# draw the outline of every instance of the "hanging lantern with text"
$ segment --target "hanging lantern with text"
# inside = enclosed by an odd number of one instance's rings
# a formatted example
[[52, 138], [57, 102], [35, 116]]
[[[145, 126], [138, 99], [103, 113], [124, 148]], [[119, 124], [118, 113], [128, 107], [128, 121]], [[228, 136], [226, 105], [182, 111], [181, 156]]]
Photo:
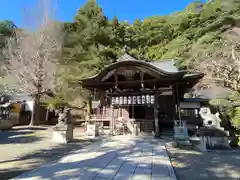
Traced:
[[128, 104], [131, 105], [132, 103], [132, 97], [130, 95], [128, 98]]
[[141, 96], [137, 96], [137, 104], [140, 104], [138, 105], [142, 104], [141, 100]]
[[115, 100], [115, 104], [119, 104], [119, 97], [116, 97]]
[[136, 96], [133, 96], [132, 103], [134, 106], [136, 103]]
[[155, 97], [156, 96], [152, 95], [147, 94], [149, 95], [133, 96], [126, 96], [112, 97], [111, 100], [111, 104], [114, 105], [137, 105], [154, 104], [155, 102]]
[[112, 97], [111, 101], [112, 105], [115, 105], [116, 103], [116, 98], [114, 97]]
[[142, 95], [142, 104], [145, 104], [146, 102], [146, 96], [144, 95]]
[[128, 104], [128, 98], [125, 96], [123, 99], [123, 104], [126, 105]]
[[123, 97], [121, 97], [123, 96], [119, 97], [119, 104], [122, 105], [123, 103]]
[[155, 96], [153, 95], [151, 95], [151, 104], [154, 104], [155, 102]]
[[150, 104], [151, 100], [150, 99], [150, 95], [146, 95], [146, 103], [149, 104]]

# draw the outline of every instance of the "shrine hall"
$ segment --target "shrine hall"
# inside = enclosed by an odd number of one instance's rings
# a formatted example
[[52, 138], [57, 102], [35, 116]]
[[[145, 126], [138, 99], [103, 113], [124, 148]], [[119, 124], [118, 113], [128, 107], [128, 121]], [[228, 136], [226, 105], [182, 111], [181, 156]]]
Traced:
[[[129, 121], [140, 124], [139, 125], [140, 132], [147, 133], [153, 133], [157, 136], [165, 129], [172, 129], [174, 125], [174, 121], [182, 119], [181, 108], [181, 104], [186, 105], [184, 98], [184, 94], [188, 92], [195, 86], [204, 75], [203, 73], [197, 72], [192, 72], [185, 70], [179, 70], [175, 64], [175, 60], [155, 60], [141, 60], [130, 55], [129, 53], [125, 52], [125, 54], [119, 58], [113, 63], [103, 68], [101, 72], [94, 76], [84, 79], [80, 81], [81, 85], [92, 92], [92, 109], [89, 121], [94, 122], [101, 122], [105, 124], [109, 124], [110, 129], [114, 131], [116, 124], [119, 119], [122, 119], [127, 122]], [[190, 104], [190, 108], [195, 108], [190, 111], [192, 114], [190, 118], [192, 122], [198, 123], [198, 116], [196, 111], [200, 108]]]

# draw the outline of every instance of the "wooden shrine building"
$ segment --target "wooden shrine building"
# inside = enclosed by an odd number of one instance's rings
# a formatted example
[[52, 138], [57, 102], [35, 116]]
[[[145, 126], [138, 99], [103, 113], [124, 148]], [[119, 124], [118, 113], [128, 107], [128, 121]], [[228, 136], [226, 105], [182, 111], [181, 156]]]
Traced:
[[117, 119], [121, 117], [123, 119], [127, 121], [134, 120], [140, 124], [140, 131], [149, 133], [154, 132], [158, 136], [163, 128], [173, 128], [174, 120], [178, 120], [181, 119], [180, 109], [179, 106], [184, 97], [184, 94], [187, 92], [204, 76], [203, 73], [193, 73], [183, 70], [179, 70], [175, 65], [174, 60], [164, 61], [155, 61], [139, 60], [126, 53], [113, 63], [106, 67], [98, 74], [93, 77], [81, 80], [81, 85], [89, 90], [93, 92], [93, 111], [91, 117], [91, 121], [108, 122], [113, 130]]

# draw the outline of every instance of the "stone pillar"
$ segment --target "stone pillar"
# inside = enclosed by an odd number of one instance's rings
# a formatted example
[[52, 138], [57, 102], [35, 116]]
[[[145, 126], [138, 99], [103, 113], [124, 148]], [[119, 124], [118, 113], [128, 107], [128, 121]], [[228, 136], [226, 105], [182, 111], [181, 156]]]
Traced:
[[155, 95], [154, 111], [154, 116], [155, 130], [155, 137], [159, 137], [160, 135], [159, 126], [158, 111], [158, 103], [159, 103], [158, 99], [158, 95]]
[[114, 129], [114, 124], [113, 126], [114, 122], [113, 123], [114, 119], [114, 108], [115, 107], [111, 106], [112, 110], [111, 115], [110, 126], [110, 130], [109, 134], [112, 135], [113, 135]]
[[177, 139], [181, 140], [185, 140], [189, 138], [187, 126], [186, 128], [186, 122], [182, 120], [175, 120], [174, 123], [174, 138]]

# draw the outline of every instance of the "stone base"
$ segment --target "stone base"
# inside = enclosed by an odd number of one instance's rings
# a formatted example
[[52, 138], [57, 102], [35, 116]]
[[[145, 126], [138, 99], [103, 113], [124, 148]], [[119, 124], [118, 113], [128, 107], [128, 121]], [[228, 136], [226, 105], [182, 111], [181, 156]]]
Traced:
[[200, 138], [200, 149], [203, 151], [207, 151], [205, 150], [209, 149], [224, 148], [222, 149], [230, 148], [230, 145], [228, 141], [228, 137], [208, 137], [204, 136]]
[[12, 128], [14, 125], [14, 121], [12, 120], [6, 120], [2, 119], [4, 120], [0, 120], [0, 130], [8, 130], [12, 129]]
[[65, 144], [73, 140], [73, 125], [67, 125], [63, 127], [59, 127], [57, 125], [53, 130], [53, 134], [52, 141], [56, 142], [57, 143], [61, 143]]
[[140, 134], [140, 123], [136, 122], [137, 123], [134, 123], [133, 131], [132, 135], [135, 136], [139, 136]]
[[97, 124], [88, 124], [87, 127], [86, 135], [92, 137], [100, 136], [99, 135], [99, 128]]
[[174, 127], [174, 138], [177, 139], [181, 140], [185, 140], [189, 139], [188, 130], [186, 127]]
[[20, 114], [15, 112], [10, 112], [9, 116], [12, 121], [13, 121], [14, 125], [18, 125], [19, 123], [19, 118]]
[[179, 145], [187, 146], [191, 146], [192, 145], [190, 141], [188, 140], [184, 140], [176, 139], [176, 143]]

